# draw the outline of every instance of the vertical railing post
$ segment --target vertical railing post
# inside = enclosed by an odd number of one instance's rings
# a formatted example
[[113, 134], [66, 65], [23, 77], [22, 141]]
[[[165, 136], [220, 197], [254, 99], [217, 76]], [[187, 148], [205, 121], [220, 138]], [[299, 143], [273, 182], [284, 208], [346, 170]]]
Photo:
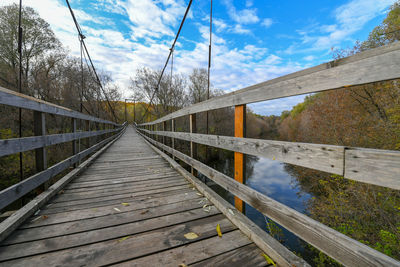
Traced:
[[[75, 135], [77, 132], [77, 120], [76, 118], [72, 118], [72, 131]], [[77, 154], [77, 141], [75, 138], [72, 142], [72, 154], [75, 155]], [[75, 169], [80, 163], [81, 162], [77, 163], [76, 163], [73, 165]]]
[[[239, 105], [235, 107], [235, 113], [234, 134], [235, 137], [245, 137], [246, 133], [246, 105]], [[245, 155], [242, 153], [234, 152], [234, 179], [242, 184], [245, 183]], [[235, 196], [235, 207], [240, 211], [244, 213], [245, 212], [245, 208], [244, 204], [242, 200]]]
[[[43, 136], [43, 138], [46, 134], [46, 128], [45, 113], [34, 111], [34, 135], [37, 136]], [[44, 146], [40, 148], [35, 149], [35, 157], [36, 171], [39, 172], [43, 171], [43, 170], [47, 169], [47, 161], [46, 144], [44, 144]], [[45, 191], [48, 187], [48, 183], [47, 181], [44, 185], [44, 189]]]
[[[163, 124], [162, 130], [165, 132], [167, 127], [166, 121], [164, 121]], [[166, 145], [166, 137], [164, 136], [162, 136], [162, 139], [163, 145]], [[165, 152], [164, 148], [163, 151]]]
[[[172, 119], [171, 122], [171, 132], [175, 132], [175, 119]], [[175, 138], [173, 138], [171, 139], [172, 143], [171, 145], [172, 149], [175, 149]], [[173, 154], [173, 160], [175, 160], [175, 156]]]
[[[196, 128], [196, 114], [190, 114], [190, 124], [189, 122], [190, 128], [190, 133], [196, 133], [197, 129]], [[198, 158], [197, 157], [197, 144], [191, 141], [190, 144], [190, 156], [194, 159]], [[191, 166], [191, 171], [192, 175], [197, 176], [197, 171], [192, 167]]]
[[[90, 132], [89, 133], [91, 132], [91, 128], [90, 121], [86, 121], [86, 131]], [[89, 148], [91, 145], [91, 139], [89, 136], [86, 140], [86, 145], [87, 147], [85, 148]]]

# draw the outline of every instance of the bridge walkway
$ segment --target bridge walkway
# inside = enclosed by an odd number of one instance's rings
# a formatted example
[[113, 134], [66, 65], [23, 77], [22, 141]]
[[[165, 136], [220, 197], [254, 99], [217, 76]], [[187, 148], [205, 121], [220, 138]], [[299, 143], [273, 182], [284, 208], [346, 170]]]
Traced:
[[[138, 135], [132, 127], [128, 127], [124, 135], [109, 148], [91, 165], [61, 191], [45, 206], [36, 214], [29, 219], [0, 244], [0, 266], [98, 266], [109, 265], [132, 266], [267, 266], [261, 250], [230, 222], [227, 218], [161, 157]], [[218, 236], [216, 228], [219, 223], [223, 237]], [[187, 233], [194, 233], [198, 236], [191, 240]]]

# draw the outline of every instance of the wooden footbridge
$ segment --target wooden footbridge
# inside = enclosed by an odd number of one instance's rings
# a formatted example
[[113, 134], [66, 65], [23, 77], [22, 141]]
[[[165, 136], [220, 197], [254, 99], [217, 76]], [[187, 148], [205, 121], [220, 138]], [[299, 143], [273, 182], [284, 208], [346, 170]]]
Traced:
[[[5, 89], [0, 87], [0, 104], [34, 111], [35, 136], [21, 138], [0, 140], [0, 157], [31, 150], [35, 150], [37, 174], [26, 179], [0, 192], [0, 208], [4, 209], [33, 190], [44, 186], [44, 191], [0, 224], [0, 266], [99, 266], [112, 265], [135, 266], [265, 266], [269, 265], [290, 266], [309, 266], [307, 262], [295, 255], [247, 218], [241, 211], [244, 203], [250, 205], [321, 251], [346, 266], [400, 266], [399, 262], [308, 217], [248, 187], [243, 182], [243, 156], [247, 154], [275, 159], [284, 162], [340, 175], [353, 180], [400, 190], [400, 151], [393, 151], [254, 139], [245, 138], [245, 104], [284, 97], [400, 78], [400, 43], [389, 45], [259, 84], [185, 108], [152, 122], [139, 125], [121, 125], [83, 114]], [[196, 133], [196, 114], [212, 110], [235, 107], [235, 137], [210, 135]], [[235, 151], [235, 179], [215, 170], [196, 159], [196, 143]], [[72, 143], [73, 155], [51, 167], [47, 167], [46, 148], [66, 142]], [[46, 113], [71, 118], [72, 132], [61, 134], [46, 134]], [[235, 207], [228, 203], [194, 175], [196, 170], [236, 196]], [[175, 132], [175, 119], [189, 115], [190, 132]], [[190, 156], [175, 149], [175, 139], [190, 141]], [[190, 173], [178, 163], [176, 158], [193, 168]], [[69, 169], [70, 172], [50, 183], [54, 177]]]

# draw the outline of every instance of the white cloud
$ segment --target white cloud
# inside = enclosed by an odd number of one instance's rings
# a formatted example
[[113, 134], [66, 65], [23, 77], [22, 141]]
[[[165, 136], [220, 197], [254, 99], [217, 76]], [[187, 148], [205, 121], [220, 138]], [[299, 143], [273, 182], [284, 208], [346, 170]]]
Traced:
[[[121, 21], [130, 31], [121, 32], [117, 29], [116, 24], [102, 23], [103, 19], [80, 10], [75, 10], [79, 22], [86, 36], [86, 42], [97, 69], [112, 73], [113, 77], [122, 88], [126, 88], [130, 77], [134, 75], [137, 69], [144, 66], [156, 69], [161, 68], [165, 61], [176, 30], [186, 7], [184, 1], [162, 0], [155, 1], [147, 0], [103, 0], [99, 2], [103, 11], [121, 14], [126, 13], [125, 18]], [[239, 23], [232, 26], [223, 20], [216, 17], [214, 20], [215, 30], [213, 34], [213, 50], [211, 80], [214, 87], [228, 91], [238, 89], [301, 69], [297, 63], [284, 63], [282, 58], [268, 52], [268, 49], [252, 44], [248, 44], [240, 48], [231, 48], [232, 44], [223, 38], [220, 34], [226, 31], [247, 34], [252, 33]], [[62, 43], [71, 50], [72, 55], [79, 56], [79, 44], [75, 27], [68, 10], [63, 1], [59, 0], [24, 0], [25, 5], [34, 6], [42, 18], [49, 22], [53, 30]], [[203, 25], [198, 22], [197, 27], [200, 34], [200, 40], [189, 40], [183, 35], [177, 45], [175, 56], [175, 72], [190, 73], [194, 67], [207, 67], [209, 28], [205, 21]], [[1, 0], [0, 6], [16, 2], [18, 0]], [[242, 15], [248, 11], [237, 11], [237, 16]], [[253, 17], [246, 21], [255, 21], [260, 20]], [[110, 5], [114, 5], [118, 10], [113, 9]], [[190, 43], [189, 47], [185, 44]]]
[[273, 25], [273, 20], [270, 18], [266, 18], [262, 21], [261, 25], [267, 28], [271, 27], [272, 23]]
[[[370, 21], [379, 15], [380, 15], [397, 0], [352, 0], [345, 4], [340, 6], [333, 11], [333, 16], [335, 19], [335, 23], [326, 25], [310, 25], [309, 29], [303, 30], [299, 30], [298, 32], [301, 36], [302, 42], [293, 44], [285, 51], [290, 54], [298, 52], [303, 53], [318, 50], [327, 50], [339, 44], [343, 41], [351, 38], [352, 34], [360, 30]], [[308, 46], [308, 49], [303, 47]]]
[[249, 24], [256, 23], [260, 21], [259, 17], [257, 15], [257, 9], [253, 8], [252, 9], [248, 8], [241, 10], [237, 10], [234, 5], [233, 6], [232, 0], [223, 0], [223, 2], [227, 8], [228, 9], [228, 13], [231, 18], [231, 19], [240, 24]]
[[230, 28], [230, 32], [236, 33], [239, 34], [251, 34], [251, 31], [250, 30], [245, 28], [240, 24], [236, 24], [233, 28]]
[[310, 55], [303, 58], [305, 61], [313, 61], [315, 58], [315, 56]]
[[126, 10], [131, 23], [132, 37], [135, 40], [149, 36], [152, 37], [159, 38], [166, 35], [171, 37], [176, 33], [170, 28], [177, 25], [179, 18], [181, 18], [186, 8], [183, 1], [178, 1], [164, 0], [160, 1], [144, 0], [128, 0], [122, 4]]

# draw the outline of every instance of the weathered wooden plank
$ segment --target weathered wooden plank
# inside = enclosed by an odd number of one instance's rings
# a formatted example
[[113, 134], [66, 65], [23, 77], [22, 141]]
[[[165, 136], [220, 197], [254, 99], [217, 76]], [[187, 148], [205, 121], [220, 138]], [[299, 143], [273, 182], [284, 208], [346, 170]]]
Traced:
[[6, 238], [26, 220], [45, 204], [46, 202], [54, 196], [67, 184], [77, 175], [82, 172], [85, 168], [119, 138], [123, 132], [122, 131], [119, 135], [115, 136], [114, 140], [112, 140], [78, 167], [69, 173], [61, 179], [54, 184], [48, 189], [20, 209], [0, 224], [0, 241], [2, 241]]
[[161, 144], [149, 138], [144, 137], [150, 142], [164, 149], [171, 154], [173, 154], [180, 159], [189, 165], [194, 167], [203, 174], [218, 184], [226, 190], [239, 197], [244, 201], [259, 211], [284, 227], [315, 247], [319, 249], [342, 264], [350, 266], [400, 266], [399, 262], [381, 253], [322, 224], [297, 211], [288, 207], [257, 191], [237, 182], [229, 177], [186, 155]]
[[[187, 141], [193, 141], [197, 143], [224, 149], [240, 152], [245, 154], [263, 157], [296, 165], [310, 168], [332, 173], [343, 175], [344, 163], [343, 157], [345, 147], [339, 146], [293, 142], [277, 141], [257, 139], [232, 137], [225, 136], [198, 134], [193, 134], [181, 132], [155, 132], [155, 134], [168, 136]], [[146, 131], [142, 129], [140, 131]]]
[[1, 245], [5, 245], [14, 244], [55, 237], [90, 231], [129, 223], [137, 222], [157, 217], [201, 208], [205, 204], [211, 205], [211, 203], [207, 200], [200, 202], [197, 196], [193, 195], [194, 199], [187, 199], [182, 202], [177, 202], [150, 208], [140, 209], [127, 212], [121, 213], [116, 216], [113, 214], [100, 217], [91, 218], [82, 220], [42, 226], [31, 228], [19, 229], [12, 233], [12, 235], [1, 243]]
[[159, 229], [173, 225], [208, 217], [218, 214], [219, 212], [215, 207], [211, 207], [209, 214], [202, 209], [202, 208], [170, 215], [153, 218], [138, 222], [134, 222], [90, 231], [39, 240], [32, 242], [4, 246], [0, 247], [0, 262], [17, 258], [32, 256], [38, 254], [61, 250], [114, 239], [119, 239], [127, 237], [135, 238], [135, 235], [148, 231]]
[[109, 174], [100, 174], [98, 178], [94, 175], [82, 177], [76, 180], [77, 183], [106, 180], [116, 178], [114, 179], [123, 178], [132, 177], [133, 182], [134, 180], [135, 175], [140, 176], [146, 175], [159, 174], [161, 178], [162, 177], [167, 177], [177, 173], [170, 170], [165, 170], [163, 171], [140, 171], [137, 173], [134, 172], [122, 173], [116, 176]]
[[0, 156], [4, 156], [35, 149], [43, 147], [72, 141], [84, 138], [102, 135], [119, 131], [122, 129], [120, 128], [116, 129], [86, 132], [66, 133], [62, 134], [57, 134], [42, 136], [36, 136], [20, 138], [6, 139], [0, 140]]
[[0, 210], [31, 191], [47, 181], [51, 178], [63, 171], [77, 162], [83, 159], [91, 153], [99, 149], [106, 144], [120, 135], [114, 135], [83, 151], [77, 154], [66, 159], [55, 165], [22, 181], [5, 189], [0, 192]]
[[[103, 181], [94, 181], [82, 182], [70, 184], [67, 188], [68, 189], [83, 188], [95, 187], [101, 185], [106, 185], [121, 184], [130, 182], [135, 181], [144, 181], [148, 180], [159, 179], [161, 175], [157, 174], [153, 174], [149, 175], [144, 175], [133, 177], [122, 178], [105, 180]], [[162, 177], [166, 179], [170, 178], [174, 178], [177, 177], [175, 173], [174, 174], [169, 175]]]
[[351, 179], [367, 183], [390, 188], [400, 190], [400, 151], [379, 150], [371, 149], [349, 148], [345, 150], [345, 169], [344, 176]]
[[139, 125], [140, 126], [150, 125], [191, 114], [238, 105], [246, 104], [291, 96], [317, 92], [346, 87], [350, 85], [358, 85], [380, 81], [395, 79], [400, 77], [400, 71], [398, 67], [400, 63], [400, 43], [393, 43], [388, 45], [373, 49], [345, 58], [322, 64], [318, 66], [297, 72], [261, 83], [217, 97], [195, 104], [172, 113], [152, 122]]
[[68, 189], [66, 188], [62, 191], [65, 193], [73, 193], [86, 192], [90, 193], [95, 191], [110, 190], [116, 190], [122, 187], [140, 187], [153, 186], [157, 184], [171, 183], [181, 179], [181, 178], [177, 176], [177, 177], [165, 179], [163, 177], [155, 179], [144, 181], [134, 181], [120, 184], [110, 185], [101, 185], [93, 187], [88, 188], [84, 188]]
[[13, 91], [0, 87], [0, 104], [26, 109], [47, 113], [57, 115], [63, 116], [90, 121], [109, 124], [117, 126], [121, 126], [116, 123], [98, 118], [88, 115], [60, 106], [32, 97]]
[[[154, 159], [158, 159], [161, 157], [157, 155], [153, 155], [155, 156], [141, 157], [131, 158], [127, 159], [113, 160], [103, 160], [103, 158], [100, 158], [97, 160], [96, 161], [97, 164], [107, 164], [123, 162], [135, 162], [143, 160]], [[136, 155], [137, 153], [135, 152], [134, 154]], [[93, 165], [95, 165], [94, 163]]]
[[113, 203], [121, 204], [122, 200], [131, 200], [141, 196], [154, 196], [160, 193], [165, 192], [176, 191], [181, 190], [182, 193], [185, 189], [189, 189], [189, 184], [185, 183], [184, 184], [175, 186], [165, 187], [155, 189], [151, 189], [134, 192], [127, 192], [129, 193], [120, 192], [109, 195], [95, 197], [91, 198], [81, 199], [72, 199], [68, 202], [52, 203], [50, 208], [46, 209], [46, 213], [60, 209], [75, 210], [84, 208], [88, 205], [102, 205], [111, 201]]
[[175, 187], [175, 189], [169, 188], [161, 189], [156, 193], [147, 194], [140, 192], [133, 194], [118, 195], [114, 197], [107, 197], [107, 199], [94, 201], [93, 199], [83, 200], [81, 204], [71, 205], [67, 205], [67, 202], [60, 203], [54, 207], [50, 204], [39, 213], [41, 215], [57, 214], [62, 213], [74, 211], [85, 210], [92, 208], [93, 209], [101, 209], [105, 207], [110, 207], [117, 208], [122, 205], [122, 203], [135, 203], [138, 201], [144, 201], [150, 199], [157, 198], [163, 196], [172, 196], [178, 194], [185, 194], [189, 195], [190, 191], [188, 185], [185, 186]]
[[[132, 238], [130, 238], [120, 241], [120, 238], [111, 240], [64, 250], [37, 255], [27, 258], [23, 258], [2, 262], [2, 266], [40, 266], [44, 264], [51, 266], [63, 265], [64, 266], [81, 266], [89, 263], [93, 266], [102, 266], [128, 260], [167, 249], [176, 247], [195, 242], [211, 237], [216, 236], [215, 226], [220, 223], [222, 231], [230, 231], [235, 228], [228, 220], [219, 215], [216, 215], [201, 219], [144, 233], [136, 235]], [[199, 238], [192, 240], [188, 240], [183, 235], [189, 232], [195, 232], [199, 234]]]
[[153, 183], [153, 185], [127, 186], [123, 186], [116, 188], [109, 189], [109, 188], [94, 191], [90, 191], [76, 192], [69, 193], [69, 191], [65, 192], [65, 191], [52, 201], [52, 203], [67, 202], [77, 200], [88, 199], [106, 196], [117, 194], [141, 192], [144, 191], [152, 190], [188, 184], [188, 182], [184, 179], [181, 178], [175, 181], [160, 183]]
[[[213, 237], [199, 242], [191, 243], [187, 245], [165, 251], [129, 261], [128, 261], [115, 265], [120, 267], [125, 266], [130, 267], [137, 266], [135, 267], [144, 266], [169, 266], [167, 267], [179, 266], [183, 264], [190, 266], [194, 263], [234, 249], [249, 245], [250, 240], [238, 231], [233, 231], [222, 235], [222, 237]], [[261, 254], [255, 255], [256, 259], [251, 260], [259, 262], [263, 260]], [[209, 266], [241, 266], [236, 264], [228, 265], [208, 265]], [[240, 265], [243, 266], [255, 266], [250, 264]], [[260, 265], [265, 267], [265, 258], [264, 261], [264, 265]], [[203, 266], [208, 266], [206, 265], [200, 265]]]
[[310, 266], [304, 260], [296, 256], [279, 242], [259, 227], [243, 214], [237, 211], [234, 206], [233, 206], [197, 178], [192, 175], [167, 155], [152, 145], [152, 148], [166, 160], [183, 176], [190, 182], [208, 199], [235, 225], [258, 246], [262, 250], [276, 261], [279, 266], [286, 266], [290, 267], [295, 266]]
[[[207, 259], [190, 265], [192, 267], [203, 267], [226, 266], [245, 266], [260, 267], [264, 267], [268, 264], [265, 259], [262, 255], [263, 252], [254, 244], [250, 244], [239, 248], [226, 252], [222, 254], [216, 254], [222, 252], [222, 250], [217, 251], [213, 251], [217, 256], [212, 257]], [[209, 246], [214, 248], [222, 245], [222, 243], [217, 240], [216, 244]]]
[[[72, 221], [76, 221], [90, 218], [106, 216], [107, 215], [115, 215], [120, 214], [124, 212], [130, 212], [136, 210], [154, 207], [171, 203], [181, 202], [187, 200], [192, 199], [195, 197], [200, 198], [195, 192], [189, 192], [175, 192], [175, 194], [163, 193], [162, 197], [154, 197], [140, 198], [137, 200], [130, 200], [130, 206], [124, 206], [120, 203], [108, 206], [104, 206], [101, 208], [90, 208], [82, 210], [72, 211], [54, 214], [50, 216], [44, 218], [40, 215], [32, 217], [27, 224], [25, 224], [20, 228], [27, 228], [62, 223]], [[116, 206], [121, 212], [114, 209]]]

